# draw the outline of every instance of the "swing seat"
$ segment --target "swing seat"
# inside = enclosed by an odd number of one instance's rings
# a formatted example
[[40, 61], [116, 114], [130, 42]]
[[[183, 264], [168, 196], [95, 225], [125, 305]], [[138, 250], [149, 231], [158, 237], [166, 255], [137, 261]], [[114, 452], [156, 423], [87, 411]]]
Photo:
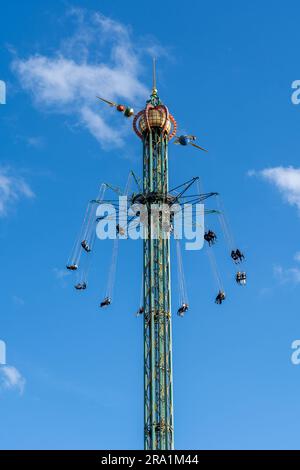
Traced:
[[106, 298], [101, 302], [100, 307], [102, 308], [110, 305], [111, 303], [111, 299], [108, 297]]
[[187, 312], [189, 308], [188, 304], [184, 303], [183, 303], [181, 307], [179, 308], [177, 312], [179, 316], [183, 317], [186, 312]]
[[74, 286], [76, 290], [85, 290], [87, 287], [86, 283], [80, 283]]
[[78, 266], [75, 264], [71, 264], [69, 265], [68, 265], [65, 267], [69, 270], [73, 271], [78, 269]]
[[86, 240], [83, 240], [81, 243], [82, 248], [87, 252], [90, 252], [91, 250], [91, 249], [87, 243]]

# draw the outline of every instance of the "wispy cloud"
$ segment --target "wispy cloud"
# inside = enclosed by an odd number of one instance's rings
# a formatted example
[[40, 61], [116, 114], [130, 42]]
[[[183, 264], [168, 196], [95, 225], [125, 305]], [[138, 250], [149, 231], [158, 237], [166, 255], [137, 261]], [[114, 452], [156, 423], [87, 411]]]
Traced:
[[283, 196], [284, 200], [290, 204], [296, 206], [300, 212], [300, 168], [294, 168], [293, 166], [285, 167], [280, 166], [278, 167], [268, 168], [260, 171], [256, 171], [252, 170], [248, 172], [249, 177], [250, 176], [258, 175], [274, 185], [280, 192]]
[[[118, 147], [123, 145], [128, 126], [110, 109], [96, 100], [96, 94], [118, 102], [122, 102], [133, 105], [142, 98], [147, 97], [148, 91], [139, 79], [141, 71], [140, 55], [132, 40], [129, 28], [99, 13], [89, 13], [82, 9], [71, 9], [71, 17], [75, 18], [76, 30], [72, 36], [64, 40], [56, 52], [51, 55], [36, 54], [24, 59], [18, 58], [13, 61], [12, 67], [19, 78], [21, 86], [30, 93], [36, 105], [43, 109], [76, 117], [77, 122], [84, 127], [104, 146], [108, 145]], [[112, 124], [115, 118], [119, 118], [117, 129]]]
[[25, 380], [23, 376], [21, 374], [15, 367], [6, 365], [2, 365], [4, 366], [0, 366], [0, 390], [15, 390], [19, 391], [20, 394], [23, 394], [24, 389], [25, 385]]
[[64, 279], [70, 275], [70, 272], [65, 269], [54, 268], [53, 271], [56, 278], [60, 280]]
[[7, 215], [8, 210], [10, 206], [17, 202], [22, 198], [33, 198], [34, 194], [28, 183], [24, 179], [23, 177], [17, 175], [11, 170], [7, 168], [0, 168], [0, 217]]
[[25, 140], [28, 146], [37, 149], [41, 149], [44, 145], [45, 143], [43, 138], [42, 137], [30, 136], [32, 137], [28, 136], [30, 137], [25, 138]]
[[300, 262], [300, 251], [298, 252], [296, 252], [294, 256], [294, 260], [298, 262]]
[[[280, 265], [275, 265], [273, 268], [273, 272], [274, 276], [280, 284], [285, 285], [283, 284], [288, 284], [294, 286], [300, 285], [300, 267], [296, 265], [288, 268], [284, 267]], [[300, 252], [296, 252], [293, 258], [295, 261], [300, 262]]]
[[300, 284], [300, 269], [296, 267], [286, 268], [281, 267], [283, 266], [278, 265], [274, 267], [274, 274], [277, 280], [282, 284], [291, 284], [296, 285]]
[[71, 275], [70, 271], [65, 270], [67, 269], [58, 268], [54, 268], [53, 271], [55, 277], [58, 281], [61, 287], [66, 288], [68, 285], [67, 280], [70, 275]]

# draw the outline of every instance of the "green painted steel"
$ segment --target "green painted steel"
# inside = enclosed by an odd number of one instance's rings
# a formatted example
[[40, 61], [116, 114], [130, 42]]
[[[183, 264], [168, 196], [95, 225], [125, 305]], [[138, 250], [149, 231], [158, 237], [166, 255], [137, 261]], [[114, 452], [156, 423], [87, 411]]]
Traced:
[[[150, 206], [148, 206], [148, 238], [144, 240], [144, 395], [144, 418], [145, 422], [144, 435], [144, 445], [146, 450], [170, 450], [174, 448], [173, 397], [172, 368], [172, 338], [171, 315], [170, 268], [170, 239], [166, 236], [160, 222], [153, 227]], [[143, 134], [143, 191], [145, 195], [151, 192], [158, 194], [157, 203], [162, 202], [168, 193], [168, 136], [159, 128], [152, 128]], [[155, 238], [155, 229], [157, 234]]]

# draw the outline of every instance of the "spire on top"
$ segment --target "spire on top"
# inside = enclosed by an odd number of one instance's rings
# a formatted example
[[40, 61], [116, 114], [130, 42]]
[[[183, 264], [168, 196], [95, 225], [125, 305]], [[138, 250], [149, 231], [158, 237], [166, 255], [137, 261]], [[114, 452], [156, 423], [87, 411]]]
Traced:
[[153, 65], [152, 76], [153, 80], [152, 84], [153, 82], [152, 91], [152, 95], [157, 95], [156, 80], [156, 58], [153, 57]]
[[148, 104], [150, 102], [153, 106], [157, 106], [161, 104], [162, 104], [160, 98], [159, 100], [158, 91], [156, 87], [156, 58], [153, 57], [152, 70], [152, 92], [150, 96], [150, 100], [147, 101]]

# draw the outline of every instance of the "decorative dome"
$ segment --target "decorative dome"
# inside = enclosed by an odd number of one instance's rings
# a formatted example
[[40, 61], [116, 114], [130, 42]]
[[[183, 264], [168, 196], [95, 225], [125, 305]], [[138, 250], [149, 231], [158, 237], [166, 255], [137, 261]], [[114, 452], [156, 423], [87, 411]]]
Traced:
[[[163, 128], [165, 125], [165, 130], [166, 134], [169, 134], [171, 130], [171, 123], [169, 119], [167, 119], [166, 113], [164, 108], [150, 108], [148, 112], [148, 119], [149, 125], [150, 127], [154, 127]], [[148, 128], [145, 112], [141, 116], [139, 123], [139, 128], [142, 133]], [[167, 125], [166, 122], [166, 118], [167, 120]]]
[[176, 134], [177, 124], [173, 116], [169, 112], [167, 107], [161, 103], [156, 95], [151, 95], [152, 99], [147, 102], [146, 108], [137, 113], [134, 118], [133, 125], [134, 130], [138, 137], [142, 139], [145, 133], [152, 128], [161, 129], [164, 135], [168, 135], [169, 140], [173, 138]]

